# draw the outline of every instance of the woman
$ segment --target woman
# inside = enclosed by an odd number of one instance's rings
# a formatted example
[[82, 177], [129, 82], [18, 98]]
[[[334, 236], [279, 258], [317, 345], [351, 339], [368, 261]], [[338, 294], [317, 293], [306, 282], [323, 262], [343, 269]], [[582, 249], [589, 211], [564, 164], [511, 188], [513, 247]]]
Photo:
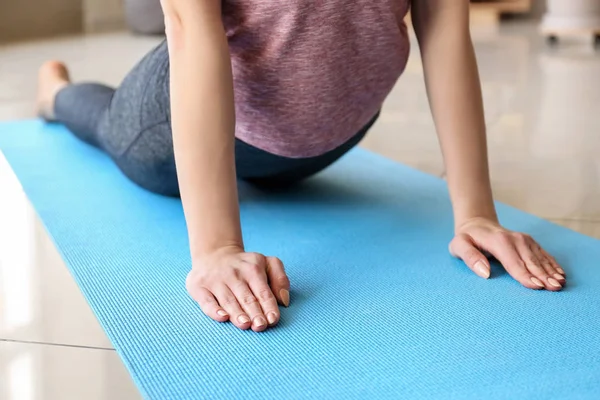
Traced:
[[[359, 142], [376, 119], [380, 108], [406, 65], [409, 43], [404, 18], [411, 4], [409, 0], [312, 1], [274, 2], [263, 0], [162, 0], [167, 40], [144, 58], [116, 90], [97, 84], [71, 84], [65, 65], [49, 61], [40, 69], [39, 111], [43, 117], [63, 123], [79, 138], [106, 151], [131, 180], [153, 192], [181, 197], [184, 206], [193, 263], [186, 287], [206, 315], [220, 322], [230, 321], [241, 329], [263, 330], [279, 321], [278, 303], [289, 305], [289, 282], [279, 259], [245, 251], [241, 235], [236, 177], [262, 184], [288, 184], [307, 177], [327, 167]], [[531, 237], [504, 229], [497, 221], [489, 177], [481, 90], [468, 22], [468, 0], [412, 0], [412, 17], [422, 56], [428, 94], [445, 161], [457, 233], [450, 245], [450, 252], [461, 259], [482, 279], [491, 276], [486, 251], [496, 257], [516, 280], [530, 289], [560, 290], [565, 283], [564, 271]]]

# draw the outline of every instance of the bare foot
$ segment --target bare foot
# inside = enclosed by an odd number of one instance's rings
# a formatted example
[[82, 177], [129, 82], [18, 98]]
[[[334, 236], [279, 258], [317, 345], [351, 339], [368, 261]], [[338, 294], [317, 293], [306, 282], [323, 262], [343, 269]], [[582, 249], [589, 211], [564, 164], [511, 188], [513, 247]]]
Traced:
[[38, 89], [36, 105], [38, 115], [46, 120], [51, 121], [55, 119], [54, 112], [54, 103], [55, 97], [59, 90], [68, 85], [70, 82], [69, 74], [66, 66], [62, 62], [56, 61], [46, 61], [40, 68], [38, 74]]

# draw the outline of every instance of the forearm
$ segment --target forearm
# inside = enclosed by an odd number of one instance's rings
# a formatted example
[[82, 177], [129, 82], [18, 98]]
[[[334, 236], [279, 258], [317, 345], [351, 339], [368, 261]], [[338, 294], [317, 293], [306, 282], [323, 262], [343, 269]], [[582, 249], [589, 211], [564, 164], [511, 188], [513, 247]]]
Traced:
[[481, 89], [475, 56], [469, 32], [468, 19], [468, 10], [457, 7], [439, 7], [438, 11], [427, 10], [420, 15], [421, 31], [419, 37], [428, 95], [446, 166], [448, 183], [453, 206], [456, 226], [471, 218], [480, 217], [496, 219], [489, 174], [485, 125]]
[[[181, 17], [173, 9], [166, 13], [167, 34], [170, 55], [171, 105], [173, 140], [180, 191], [187, 223], [192, 257], [196, 258], [224, 246], [243, 246], [240, 224], [234, 157], [234, 126], [235, 122], [231, 67], [226, 39], [220, 16], [220, 10], [205, 9], [217, 4], [189, 2]], [[218, 20], [210, 15], [219, 15]]]

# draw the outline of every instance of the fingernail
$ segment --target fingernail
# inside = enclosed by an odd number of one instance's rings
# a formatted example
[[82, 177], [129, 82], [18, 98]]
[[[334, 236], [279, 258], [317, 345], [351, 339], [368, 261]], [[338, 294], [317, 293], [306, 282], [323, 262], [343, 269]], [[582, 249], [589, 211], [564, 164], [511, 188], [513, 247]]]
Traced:
[[248, 323], [249, 321], [250, 323], [250, 319], [247, 316], [243, 315], [239, 316], [238, 319], [239, 323], [244, 324]]
[[548, 281], [550, 284], [551, 285], [558, 288], [562, 287], [562, 286], [559, 282], [552, 278], [548, 278]]
[[267, 318], [269, 322], [269, 324], [273, 324], [277, 321], [277, 317], [275, 313], [273, 312], [272, 312], [267, 315]]
[[282, 302], [285, 307], [288, 307], [290, 302], [290, 295], [288, 290], [282, 289], [280, 291], [280, 295]]
[[559, 274], [565, 275], [565, 273], [563, 269], [561, 268], [556, 268], [556, 270], [557, 270]]
[[539, 287], [544, 287], [544, 285], [539, 279], [535, 277], [531, 277], [531, 281], [536, 285]]
[[490, 276], [490, 271], [487, 267], [482, 261], [478, 261], [475, 265], [475, 269], [477, 274], [481, 277], [487, 280]]
[[263, 317], [257, 317], [254, 319], [254, 323], [257, 328], [261, 328], [267, 325], [267, 323]]
[[564, 280], [565, 279], [562, 275], [558, 274], [555, 274], [553, 275], [554, 277], [555, 278], [560, 281], [560, 280]]
[[228, 313], [223, 310], [218, 310], [217, 313], [219, 316], [226, 317], [228, 316]]

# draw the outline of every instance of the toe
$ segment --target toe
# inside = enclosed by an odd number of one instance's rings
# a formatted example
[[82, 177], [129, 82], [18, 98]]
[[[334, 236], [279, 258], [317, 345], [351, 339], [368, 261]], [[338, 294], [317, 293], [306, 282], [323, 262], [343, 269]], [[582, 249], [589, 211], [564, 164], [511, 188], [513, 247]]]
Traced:
[[52, 78], [65, 81], [69, 81], [69, 73], [67, 68], [65, 64], [59, 61], [53, 60], [46, 62], [42, 64], [39, 71], [40, 79], [50, 79]]
[[57, 93], [64, 87], [70, 83], [69, 74], [67, 69], [64, 63], [57, 61], [47, 61], [39, 68], [38, 79], [37, 112], [41, 117], [49, 121], [54, 120], [53, 110], [54, 106], [54, 99]]

